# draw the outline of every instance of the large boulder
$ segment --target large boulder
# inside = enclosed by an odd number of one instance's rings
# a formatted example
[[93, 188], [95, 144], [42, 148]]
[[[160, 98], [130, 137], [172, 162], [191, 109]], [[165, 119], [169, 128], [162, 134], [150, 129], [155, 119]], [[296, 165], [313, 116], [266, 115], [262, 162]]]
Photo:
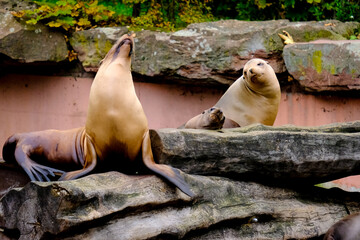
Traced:
[[316, 183], [353, 174], [359, 174], [360, 170], [360, 121], [348, 123], [328, 125], [320, 127], [304, 127], [288, 126], [272, 127], [261, 125], [251, 125], [246, 127], [233, 129], [223, 129], [219, 131], [191, 129], [160, 129], [151, 131], [151, 139], [154, 156], [160, 163], [169, 164], [191, 174], [226, 176], [235, 179], [244, 179], [268, 182], [272, 181], [293, 183], [306, 182]]
[[86, 71], [91, 71], [96, 72], [99, 66], [100, 62], [105, 56], [115, 42], [124, 34], [128, 32], [128, 29], [125, 27], [109, 27], [107, 28], [98, 28], [82, 31], [75, 32], [70, 39], [70, 43], [74, 49], [78, 54], [78, 58], [82, 64]]
[[48, 183], [33, 182], [20, 189], [13, 189], [0, 200], [0, 226], [3, 230], [2, 236], [12, 236], [20, 239], [132, 239], [210, 239], [231, 239], [305, 239], [322, 236], [332, 224], [346, 215], [348, 211], [360, 211], [360, 202], [346, 200], [340, 193], [335, 198], [323, 191], [317, 192], [309, 188], [306, 194], [287, 189], [266, 186], [251, 182], [236, 182], [223, 178], [183, 175], [196, 195], [196, 199], [191, 199], [155, 176], [127, 176], [117, 172], [92, 175], [78, 180]]
[[[281, 55], [284, 45], [278, 34], [285, 30], [293, 36], [295, 41], [306, 42], [322, 38], [334, 40], [346, 40], [360, 27], [360, 23], [352, 22], [343, 23], [338, 21], [310, 22], [291, 22], [283, 20], [255, 22], [232, 20], [225, 20], [221, 21], [191, 24], [187, 28], [171, 33], [148, 31], [137, 32], [136, 53], [132, 68], [134, 73], [143, 77], [153, 77], [154, 81], [158, 78], [195, 84], [230, 84], [241, 75], [242, 66], [250, 59], [256, 57], [267, 59], [278, 74], [286, 71], [285, 65]], [[108, 48], [125, 31], [121, 30], [96, 29], [77, 32], [70, 41], [75, 50], [79, 52], [81, 56], [80, 60], [87, 71], [96, 71], [99, 65], [99, 60], [104, 57]]]
[[45, 62], [58, 62], [66, 60], [68, 55], [68, 48], [64, 36], [59, 32], [54, 31], [45, 26], [40, 24], [34, 25], [29, 25], [17, 21], [9, 11], [0, 11], [0, 54], [4, 55], [8, 58], [22, 63]]
[[300, 85], [309, 91], [328, 91], [351, 90], [360, 90], [360, 40], [332, 41], [322, 40], [306, 43], [298, 43], [287, 45], [284, 49], [283, 54], [287, 70]]

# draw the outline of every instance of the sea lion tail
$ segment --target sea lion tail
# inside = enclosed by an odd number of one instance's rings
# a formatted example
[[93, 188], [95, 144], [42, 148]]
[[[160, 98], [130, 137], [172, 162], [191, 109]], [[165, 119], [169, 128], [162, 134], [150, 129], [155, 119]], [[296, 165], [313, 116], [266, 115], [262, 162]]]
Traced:
[[6, 141], [3, 146], [2, 153], [3, 158], [6, 162], [11, 163], [16, 163], [15, 154], [15, 152], [16, 146], [18, 142], [18, 138], [16, 134], [15, 134], [11, 136], [6, 140]]
[[144, 137], [142, 145], [142, 158], [145, 165], [148, 168], [152, 171], [166, 179], [172, 183], [183, 192], [189, 196], [189, 197], [193, 197], [196, 195], [191, 191], [189, 186], [181, 175], [179, 170], [164, 164], [156, 164], [154, 160], [151, 148], [151, 144], [150, 139], [149, 132], [148, 130]]

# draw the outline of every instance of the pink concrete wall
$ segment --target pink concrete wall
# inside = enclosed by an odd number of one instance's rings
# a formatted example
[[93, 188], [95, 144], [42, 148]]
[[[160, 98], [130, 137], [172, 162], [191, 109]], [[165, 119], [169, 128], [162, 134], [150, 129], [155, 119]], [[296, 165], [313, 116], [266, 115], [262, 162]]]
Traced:
[[283, 93], [277, 118], [274, 125], [294, 124], [300, 126], [316, 126], [333, 123], [360, 120], [360, 93], [358, 97], [350, 96], [331, 96], [317, 95], [294, 93]]
[[[60, 77], [23, 75], [6, 75], [0, 77], [0, 150], [7, 137], [16, 132], [24, 132], [51, 129], [69, 129], [85, 125], [89, 91], [93, 79], [88, 78]], [[168, 84], [135, 83], [136, 91], [142, 104], [149, 121], [149, 127], [155, 129], [173, 127], [178, 127], [193, 116], [212, 106], [222, 94], [222, 90], [200, 87], [187, 87]], [[297, 93], [283, 93], [278, 116], [274, 125], [293, 124], [303, 126], [314, 126], [337, 122], [360, 120], [360, 98], [348, 97], [317, 96]]]

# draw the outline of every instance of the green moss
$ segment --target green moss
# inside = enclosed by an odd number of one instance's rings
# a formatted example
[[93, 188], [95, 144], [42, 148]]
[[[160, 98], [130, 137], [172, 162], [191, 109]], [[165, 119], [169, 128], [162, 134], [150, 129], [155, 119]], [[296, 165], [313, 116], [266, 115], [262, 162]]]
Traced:
[[106, 53], [112, 48], [113, 44], [111, 41], [107, 40], [106, 39], [105, 45], [105, 49], [104, 49]]
[[322, 71], [322, 61], [321, 56], [322, 58], [322, 52], [318, 50], [314, 52], [312, 57], [313, 65], [316, 71], [320, 74]]
[[[84, 34], [79, 33], [73, 36], [74, 39], [75, 37], [74, 41], [76, 39], [77, 42], [83, 43], [87, 43], [89, 41]], [[71, 44], [72, 42], [71, 43], [72, 39], [72, 37], [70, 40]]]
[[265, 49], [269, 52], [278, 51], [282, 51], [284, 46], [280, 39], [281, 38], [277, 35], [271, 35], [266, 39], [265, 37], [264, 42]]
[[330, 72], [332, 75], [336, 74], [336, 69], [334, 65], [331, 65], [330, 68]]
[[330, 31], [326, 30], [321, 30], [317, 31], [309, 31], [304, 33], [304, 38], [306, 42], [311, 41], [319, 39], [326, 39], [337, 40], [341, 40], [346, 39], [341, 36]]
[[351, 69], [351, 72], [350, 70], [352, 78], [356, 78], [358, 74], [357, 73], [356, 69]]

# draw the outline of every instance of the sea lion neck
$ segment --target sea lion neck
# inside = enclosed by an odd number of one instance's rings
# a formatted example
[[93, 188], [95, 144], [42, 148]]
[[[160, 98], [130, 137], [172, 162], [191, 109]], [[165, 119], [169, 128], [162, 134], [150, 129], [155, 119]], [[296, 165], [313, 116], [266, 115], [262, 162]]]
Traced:
[[115, 59], [111, 62], [110, 62], [109, 66], [113, 65], [113, 64], [117, 65], [121, 65], [125, 70], [131, 71], [131, 58], [129, 57], [125, 58], [121, 57], [119, 57]]

